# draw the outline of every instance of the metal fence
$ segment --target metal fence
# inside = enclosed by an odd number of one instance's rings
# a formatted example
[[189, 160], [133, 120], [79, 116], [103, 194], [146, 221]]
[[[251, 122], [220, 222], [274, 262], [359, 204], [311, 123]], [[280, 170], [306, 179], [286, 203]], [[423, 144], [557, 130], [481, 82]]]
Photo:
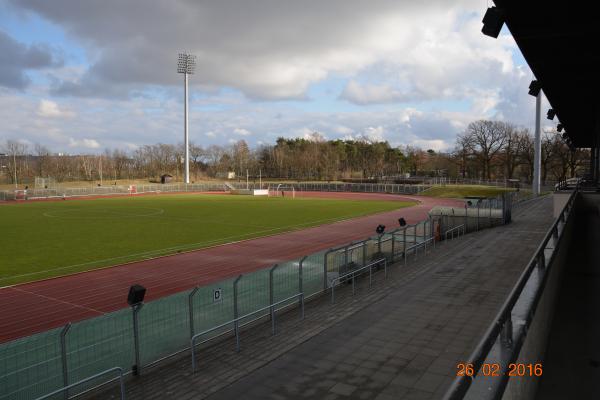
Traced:
[[98, 317], [77, 322], [52, 330], [0, 344], [0, 400], [34, 399], [78, 382], [68, 392], [73, 396], [92, 389], [99, 383], [86, 378], [114, 368], [140, 372], [146, 367], [190, 348], [190, 340], [200, 333], [202, 343], [234, 332], [239, 344], [241, 327], [271, 315], [274, 307], [293, 307], [316, 295], [324, 294], [343, 281], [340, 277], [383, 259], [389, 263], [417, 257], [444, 237], [445, 233], [464, 224], [463, 230], [470, 231], [497, 224], [496, 220], [509, 221], [498, 217], [507, 214], [503, 210], [508, 202], [505, 198], [504, 202], [488, 203], [500, 208], [489, 208], [486, 213], [474, 214], [468, 206], [464, 215], [459, 215], [460, 209], [438, 214], [434, 213], [426, 220], [356, 242], [319, 252], [254, 272], [175, 294], [129, 309], [124, 309]]
[[373, 193], [406, 194], [416, 194], [428, 189], [431, 185], [415, 184], [396, 184], [374, 183], [351, 183], [317, 182], [271, 182], [259, 184], [251, 182], [249, 183], [232, 183], [238, 189], [247, 188], [251, 189], [268, 188], [274, 189], [279, 185], [289, 188], [293, 187], [297, 191], [311, 191], [334, 192], [350, 192]]
[[132, 185], [127, 186], [121, 185], [97, 186], [66, 188], [15, 190], [0, 191], [0, 201], [23, 199], [37, 199], [50, 198], [123, 195], [131, 195], [147, 193], [192, 192], [203, 192], [212, 191], [223, 192], [232, 188], [239, 189], [259, 189], [276, 188], [279, 183], [289, 188], [292, 186], [298, 191], [356, 192], [369, 193], [414, 194], [419, 193], [427, 189], [431, 185], [413, 184], [382, 184], [360, 183], [290, 183], [272, 182], [259, 184], [252, 182], [247, 183], [242, 182], [210, 183], [186, 184], [182, 183], [174, 184], [154, 184]]
[[214, 182], [216, 183], [188, 184], [159, 184], [127, 185], [118, 185], [96, 186], [64, 188], [40, 189], [31, 189], [15, 191], [0, 191], [0, 200], [31, 199], [97, 196], [122, 195], [131, 195], [147, 193], [191, 192], [224, 191], [224, 187], [223, 183]]

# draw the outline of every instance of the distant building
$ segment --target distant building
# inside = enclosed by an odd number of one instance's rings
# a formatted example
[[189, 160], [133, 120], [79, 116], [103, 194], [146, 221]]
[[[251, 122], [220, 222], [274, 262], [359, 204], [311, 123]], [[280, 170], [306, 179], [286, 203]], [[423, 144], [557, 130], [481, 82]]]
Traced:
[[160, 178], [161, 184], [164, 184], [172, 182], [173, 178], [173, 176], [169, 174], [162, 174]]

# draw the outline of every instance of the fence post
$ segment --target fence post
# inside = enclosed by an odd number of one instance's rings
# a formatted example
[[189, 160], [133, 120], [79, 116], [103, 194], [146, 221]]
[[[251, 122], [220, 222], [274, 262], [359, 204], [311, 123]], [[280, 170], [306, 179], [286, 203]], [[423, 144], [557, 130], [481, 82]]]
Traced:
[[135, 363], [132, 369], [132, 373], [135, 377], [141, 374], [140, 350], [139, 339], [139, 319], [138, 315], [140, 311], [144, 304], [145, 303], [140, 303], [132, 306], [134, 338]]
[[234, 321], [234, 327], [236, 342], [236, 352], [240, 351], [239, 325], [238, 316], [239, 316], [238, 307], [238, 283], [243, 275], [239, 275], [233, 283], [233, 289], [234, 299], [233, 303]]
[[465, 217], [464, 222], [465, 230], [467, 230], [468, 224], [468, 206], [469, 205], [465, 204]]
[[[348, 244], [344, 249], [344, 268], [348, 269], [348, 246], [349, 248]], [[351, 242], [350, 245], [352, 244]]]
[[406, 232], [407, 228], [405, 227], [403, 231], [403, 251], [404, 265], [406, 266], [407, 259], [406, 240]]
[[[60, 333], [60, 337], [61, 359], [62, 364], [63, 386], [65, 387], [69, 385], [68, 372], [67, 354], [66, 341], [66, 336], [69, 331], [71, 327], [71, 323], [69, 321], [63, 328]], [[68, 390], [64, 390], [64, 395], [65, 399], [69, 399]]]
[[379, 234], [381, 235], [378, 235], [378, 253], [381, 254], [381, 242], [383, 234]]
[[538, 255], [537, 257], [537, 261], [538, 267], [543, 268], [545, 268], [546, 267], [545, 262], [545, 257], [543, 249]]
[[301, 319], [304, 319], [304, 302], [303, 281], [303, 265], [304, 261], [309, 257], [305, 256], [300, 260], [299, 264], [298, 279], [298, 293], [301, 293], [299, 300], [299, 306], [301, 310]]
[[501, 336], [501, 340], [506, 347], [511, 347], [513, 340], [512, 334], [513, 334], [512, 316], [510, 314], [504, 323]]
[[434, 250], [435, 249], [435, 245], [436, 243], [434, 235], [434, 221], [431, 215], [429, 215], [430, 231], [430, 237], [432, 241], [433, 245]]
[[362, 266], [365, 266], [367, 261], [366, 262], [367, 254], [367, 240], [363, 241], [362, 258]]
[[395, 234], [396, 230], [395, 230], [391, 232], [392, 237], [391, 252], [391, 260], [392, 264], [394, 262], [395, 254]]
[[327, 283], [328, 263], [328, 256], [332, 251], [331, 247], [330, 249], [325, 252], [324, 255], [324, 259], [323, 266], [324, 264], [323, 279], [323, 289], [324, 293], [326, 291], [328, 286]]
[[189, 322], [190, 330], [190, 338], [194, 337], [195, 332], [194, 325], [194, 315], [193, 298], [199, 289], [197, 285], [190, 293], [188, 297]]
[[269, 271], [269, 296], [270, 312], [270, 316], [272, 323], [272, 333], [274, 336], [275, 332], [274, 309], [273, 303], [274, 305], [274, 292], [273, 277], [274, 271], [278, 266], [278, 264], [275, 264]]

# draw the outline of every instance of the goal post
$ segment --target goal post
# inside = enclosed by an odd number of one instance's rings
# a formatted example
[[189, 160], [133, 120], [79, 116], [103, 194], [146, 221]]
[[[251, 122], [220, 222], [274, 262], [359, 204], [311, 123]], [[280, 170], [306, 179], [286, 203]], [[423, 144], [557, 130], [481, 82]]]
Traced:
[[278, 184], [276, 187], [270, 186], [269, 189], [269, 196], [272, 197], [290, 197], [294, 199], [295, 199], [295, 189], [293, 185], [282, 184]]

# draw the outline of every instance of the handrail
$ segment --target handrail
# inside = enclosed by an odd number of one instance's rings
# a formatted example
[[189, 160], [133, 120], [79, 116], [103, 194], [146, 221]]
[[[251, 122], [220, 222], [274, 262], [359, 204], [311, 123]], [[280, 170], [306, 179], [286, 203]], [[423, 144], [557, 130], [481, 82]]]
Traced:
[[53, 396], [67, 391], [72, 388], [96, 379], [101, 376], [106, 375], [110, 373], [118, 371], [119, 375], [120, 387], [121, 400], [125, 400], [125, 394], [123, 373], [123, 369], [120, 367], [114, 367], [101, 372], [86, 378], [79, 381], [63, 387], [47, 394], [37, 398], [36, 400], [42, 400], [47, 399]]
[[[444, 400], [456, 400], [463, 399], [474, 380], [492, 348], [497, 340], [498, 336], [503, 330], [507, 331], [507, 341], [512, 343], [512, 311], [536, 266], [545, 267], [544, 251], [550, 239], [558, 240], [563, 236], [559, 234], [558, 227], [559, 223], [563, 223], [563, 229], [567, 222], [566, 217], [570, 214], [573, 203], [578, 191], [575, 190], [548, 231], [521, 275], [481, 340], [466, 362], [473, 365], [474, 374], [470, 376], [458, 376], [444, 396]], [[502, 379], [501, 388], [505, 387], [508, 377], [503, 375], [497, 379]], [[556, 254], [553, 249], [551, 258]], [[520, 336], [526, 336], [526, 330]], [[539, 295], [536, 295], [536, 300], [539, 300]], [[533, 315], [530, 309], [529, 316]], [[521, 340], [516, 341], [522, 344]], [[534, 302], [534, 306], [538, 303]]]
[[[301, 292], [287, 298], [271, 304], [270, 305], [256, 310], [222, 324], [198, 333], [194, 335], [191, 339], [192, 372], [195, 373], [196, 369], [196, 361], [195, 352], [196, 340], [200, 337], [206, 334], [235, 323], [243, 319], [266, 310], [270, 310], [272, 325], [272, 334], [275, 334], [275, 315], [278, 310], [273, 307], [296, 298], [301, 298], [301, 319], [304, 319], [304, 293]], [[234, 329], [237, 343], [239, 343], [239, 328], [236, 323]]]
[[445, 235], [445, 239], [448, 240], [448, 234], [451, 233], [453, 233], [452, 234], [451, 238], [454, 239], [454, 231], [458, 231], [458, 235], [456, 236], [460, 236], [460, 232], [462, 229], [462, 235], [464, 236], [466, 228], [464, 223], [460, 225], [457, 225], [457, 226], [450, 229], [446, 230]]
[[414, 249], [415, 261], [417, 256], [417, 252], [420, 247], [424, 247], [424, 250], [426, 254], [427, 248], [427, 243], [432, 242], [435, 248], [435, 239], [434, 237], [430, 237], [420, 242], [417, 242], [410, 246], [406, 248], [405, 249], [403, 253], [404, 253], [404, 262], [406, 266], [406, 256], [408, 252], [409, 251]]
[[332, 294], [331, 303], [334, 304], [335, 302], [335, 284], [337, 280], [338, 284], [342, 279], [349, 278], [347, 277], [352, 276], [353, 293], [354, 293], [354, 287], [356, 274], [361, 271], [365, 269], [369, 268], [369, 284], [371, 287], [372, 281], [372, 266], [380, 265], [383, 261], [384, 265], [385, 277], [387, 277], [387, 258], [381, 258], [368, 264], [360, 268], [354, 270], [345, 274], [332, 279], [331, 284]]

